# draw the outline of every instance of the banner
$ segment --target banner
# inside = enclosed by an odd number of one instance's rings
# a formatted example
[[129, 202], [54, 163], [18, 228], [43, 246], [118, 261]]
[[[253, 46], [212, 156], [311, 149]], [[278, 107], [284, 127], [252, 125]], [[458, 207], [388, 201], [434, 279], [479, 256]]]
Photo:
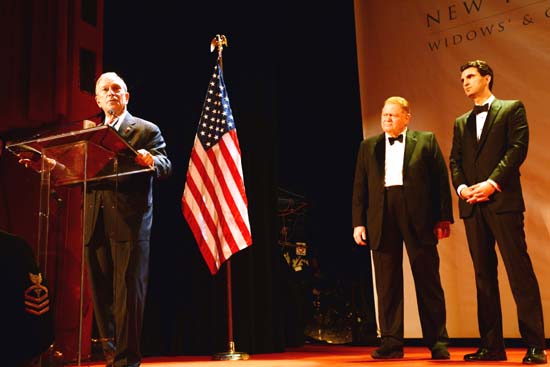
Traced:
[[[388, 0], [355, 0], [355, 11], [363, 125], [365, 137], [380, 133], [380, 111], [384, 101], [388, 96], [398, 95], [410, 100], [412, 117], [409, 128], [417, 130], [429, 130], [435, 133], [447, 160], [451, 149], [454, 119], [472, 108], [473, 102], [465, 96], [460, 80], [460, 66], [469, 60], [480, 59], [487, 61], [495, 71], [493, 93], [499, 99], [520, 99], [525, 103], [530, 131], [530, 142], [527, 158], [521, 169], [524, 199], [526, 203], [525, 227], [528, 250], [538, 278], [545, 315], [550, 315], [550, 288], [545, 285], [550, 279], [550, 204], [550, 175], [546, 168], [550, 163], [550, 155], [546, 152], [550, 120], [547, 110], [550, 96], [547, 85], [550, 79], [550, 2], [537, 0], [418, 0], [414, 1]], [[456, 195], [453, 191], [455, 223], [451, 228], [451, 237], [440, 242], [441, 274], [447, 305], [448, 332], [451, 338], [478, 338], [476, 291], [474, 275], [463, 224], [458, 215]], [[499, 273], [505, 338], [520, 338], [516, 310], [503, 263], [499, 257]], [[412, 278], [408, 264], [404, 265], [406, 273], [405, 297], [406, 337], [420, 337], [421, 333]], [[550, 336], [550, 323], [546, 322], [546, 333]]]

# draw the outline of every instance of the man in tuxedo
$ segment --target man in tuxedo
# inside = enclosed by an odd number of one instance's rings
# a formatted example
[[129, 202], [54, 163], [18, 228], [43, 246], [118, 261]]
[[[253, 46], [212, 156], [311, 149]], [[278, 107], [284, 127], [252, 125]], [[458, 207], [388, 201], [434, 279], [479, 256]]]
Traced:
[[453, 221], [450, 186], [446, 164], [434, 134], [429, 132], [407, 130], [411, 118], [409, 102], [401, 97], [390, 97], [385, 101], [381, 115], [381, 127], [385, 133], [367, 138], [360, 145], [356, 166], [352, 204], [353, 238], [358, 245], [371, 247], [375, 271], [381, 344], [371, 355], [376, 359], [403, 358], [404, 332], [403, 267], [403, 241], [407, 251], [414, 280], [424, 342], [431, 351], [431, 359], [449, 359], [445, 301], [439, 273], [439, 255], [436, 247], [438, 240], [450, 236], [450, 225]]
[[473, 60], [461, 66], [461, 81], [465, 93], [475, 104], [474, 108], [456, 119], [450, 161], [452, 181], [459, 198], [459, 212], [465, 226], [468, 243], [476, 278], [480, 348], [475, 352], [464, 356], [465, 361], [498, 361], [507, 359], [503, 337], [501, 307], [497, 271], [497, 258], [494, 242], [498, 244], [517, 307], [520, 333], [528, 348], [522, 362], [526, 364], [547, 364], [542, 308], [539, 287], [527, 249], [524, 230], [524, 204], [520, 179], [520, 167], [526, 158], [528, 146], [528, 127], [525, 108], [522, 102], [517, 100], [499, 100], [491, 93], [494, 79], [493, 70], [484, 60]]
[[144, 173], [129, 175], [88, 185], [88, 191], [86, 197], [85, 249], [94, 306], [94, 313], [108, 366], [139, 366], [141, 361], [140, 340], [148, 276], [149, 246], [153, 212], [153, 179], [167, 177], [171, 172], [171, 163], [166, 154], [166, 145], [158, 127], [151, 122], [132, 116], [127, 109], [129, 94], [126, 84], [117, 74], [109, 72], [101, 75], [96, 82], [96, 102], [106, 115], [103, 123], [110, 126], [137, 151], [136, 163], [141, 166], [152, 168]]

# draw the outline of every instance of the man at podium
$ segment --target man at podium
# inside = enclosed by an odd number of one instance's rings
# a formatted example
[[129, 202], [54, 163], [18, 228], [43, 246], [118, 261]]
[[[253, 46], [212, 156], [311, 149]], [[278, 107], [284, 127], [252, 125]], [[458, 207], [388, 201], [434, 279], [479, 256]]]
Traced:
[[[42, 142], [47, 149], [43, 152], [26, 144], [15, 145], [12, 149], [16, 149], [20, 163], [37, 171], [47, 170], [58, 184], [85, 181], [91, 171], [98, 175], [98, 170], [108, 170], [105, 175], [99, 174], [98, 179], [86, 185], [86, 197], [84, 209], [84, 247], [98, 332], [108, 366], [139, 366], [141, 360], [140, 341], [149, 267], [149, 247], [153, 210], [153, 179], [165, 178], [171, 174], [171, 163], [166, 154], [166, 144], [157, 125], [145, 120], [131, 115], [127, 109], [130, 95], [123, 79], [114, 72], [108, 72], [99, 76], [96, 83], [95, 98], [104, 115], [101, 125], [106, 125], [118, 133], [116, 141], [108, 138], [111, 134], [100, 134], [99, 140], [104, 143], [116, 144], [109, 148], [130, 151], [131, 170], [125, 171], [128, 155], [115, 160], [102, 149], [88, 150], [89, 154], [85, 166], [80, 161], [81, 150], [75, 149], [63, 150], [67, 144], [60, 144], [61, 148], [47, 145], [51, 141], [46, 138]], [[97, 129], [84, 125], [90, 133], [109, 130], [102, 126]], [[56, 136], [67, 140], [79, 135], [69, 134]], [[111, 165], [104, 166], [107, 157]], [[0, 152], [5, 143], [2, 138]], [[124, 141], [124, 147], [117, 143]], [[70, 155], [74, 150], [79, 153]], [[63, 156], [64, 162], [58, 158]]]
[[135, 161], [138, 165], [152, 168], [148, 172], [128, 176], [114, 180], [89, 185], [86, 199], [85, 250], [93, 298], [95, 318], [108, 366], [139, 366], [141, 358], [140, 347], [140, 339], [148, 276], [149, 248], [153, 208], [152, 182], [154, 178], [161, 178], [169, 176], [171, 172], [171, 163], [166, 154], [165, 143], [160, 130], [155, 124], [132, 115], [128, 112], [127, 107], [130, 95], [123, 79], [113, 72], [108, 72], [101, 75], [96, 82], [95, 99], [99, 107], [103, 110], [105, 117], [102, 123], [110, 126], [138, 152]]

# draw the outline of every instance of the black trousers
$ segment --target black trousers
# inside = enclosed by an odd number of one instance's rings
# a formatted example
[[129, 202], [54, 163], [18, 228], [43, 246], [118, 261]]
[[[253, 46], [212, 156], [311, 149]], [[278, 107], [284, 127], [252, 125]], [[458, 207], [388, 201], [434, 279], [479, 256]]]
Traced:
[[538, 283], [527, 249], [524, 230], [524, 217], [522, 212], [515, 212], [498, 214], [493, 211], [490, 205], [483, 203], [475, 206], [473, 216], [464, 219], [465, 228], [476, 277], [478, 312], [478, 322], [481, 341], [481, 347], [492, 349], [504, 349], [502, 322], [501, 303], [498, 283], [497, 258], [495, 247], [495, 242], [497, 243], [507, 274], [517, 309], [520, 334], [527, 345], [533, 347], [545, 348], [544, 327], [540, 293]]
[[382, 346], [393, 347], [402, 346], [404, 337], [404, 306], [403, 283], [403, 241], [407, 251], [414, 280], [419, 314], [424, 342], [430, 349], [438, 342], [448, 343], [448, 337], [446, 327], [446, 312], [445, 301], [439, 273], [439, 256], [435, 245], [421, 244], [408, 217], [402, 187], [391, 187], [386, 189], [386, 195], [381, 243], [379, 249], [373, 252], [378, 300], [379, 322], [382, 341]]
[[85, 250], [94, 307], [94, 313], [100, 337], [104, 340], [103, 347], [105, 352], [115, 352], [115, 366], [125, 366], [137, 363], [141, 360], [140, 341], [147, 286], [148, 275], [149, 241], [116, 241], [105, 233], [102, 214], [100, 213], [94, 233]]

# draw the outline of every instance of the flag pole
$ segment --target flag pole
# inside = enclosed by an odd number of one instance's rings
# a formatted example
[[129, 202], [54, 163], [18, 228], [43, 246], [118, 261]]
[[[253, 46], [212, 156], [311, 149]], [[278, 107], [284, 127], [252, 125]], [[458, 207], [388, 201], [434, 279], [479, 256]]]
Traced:
[[[232, 313], [233, 313], [232, 304], [231, 259], [227, 259], [226, 263], [227, 295], [228, 323], [228, 350], [225, 352], [216, 353], [212, 358], [214, 360], [245, 360], [249, 359], [249, 354], [242, 352], [237, 352], [235, 349], [235, 343], [233, 339], [233, 322]], [[228, 47], [227, 38], [223, 35], [218, 34], [211, 40], [211, 52], [213, 52], [216, 48], [218, 52], [218, 58], [220, 67], [223, 72], [223, 61], [222, 56], [223, 46]]]

